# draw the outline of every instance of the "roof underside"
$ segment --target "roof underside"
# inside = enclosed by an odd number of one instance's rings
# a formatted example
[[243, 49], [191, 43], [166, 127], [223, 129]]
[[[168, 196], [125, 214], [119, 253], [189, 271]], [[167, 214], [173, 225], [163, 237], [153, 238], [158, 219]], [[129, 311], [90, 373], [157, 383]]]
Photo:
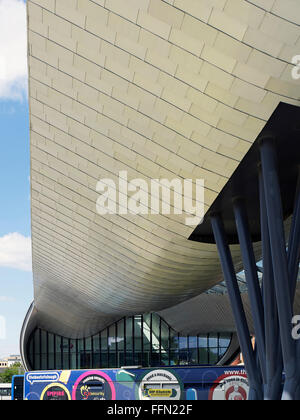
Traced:
[[204, 243], [215, 243], [210, 219], [212, 214], [218, 214], [222, 215], [227, 238], [230, 244], [238, 244], [239, 240], [237, 230], [233, 208], [233, 200], [239, 198], [243, 199], [245, 203], [249, 223], [250, 233], [252, 237], [252, 242], [257, 242], [261, 240], [260, 208], [258, 204], [260, 202], [259, 183], [259, 167], [261, 163], [260, 152], [260, 146], [262, 138], [270, 138], [274, 148], [277, 159], [278, 173], [278, 177], [280, 186], [284, 199], [282, 203], [283, 211], [283, 218], [287, 221], [293, 213], [299, 172], [300, 154], [300, 107], [280, 103], [260, 134], [258, 139], [253, 145], [236, 170], [205, 216], [203, 222], [197, 226], [190, 238], [192, 240]]
[[[222, 280], [221, 272], [215, 245], [187, 241], [195, 227], [185, 225], [185, 215], [119, 215], [101, 216], [96, 212], [97, 182], [105, 177], [116, 181], [121, 170], [127, 171], [129, 180], [139, 178], [146, 180], [161, 178], [205, 179], [205, 210], [209, 209], [281, 101], [299, 106], [300, 90], [299, 81], [293, 80], [291, 59], [300, 49], [300, 3], [295, 1], [275, 0], [266, 3], [259, 0], [106, 0], [28, 0], [28, 12], [31, 143], [32, 221], [33, 267], [35, 308], [41, 327], [69, 337], [88, 335], [99, 330], [122, 316], [163, 310], [167, 321], [177, 322], [173, 315], [168, 317], [168, 309], [197, 296]], [[241, 268], [238, 250], [233, 248], [237, 268]]]

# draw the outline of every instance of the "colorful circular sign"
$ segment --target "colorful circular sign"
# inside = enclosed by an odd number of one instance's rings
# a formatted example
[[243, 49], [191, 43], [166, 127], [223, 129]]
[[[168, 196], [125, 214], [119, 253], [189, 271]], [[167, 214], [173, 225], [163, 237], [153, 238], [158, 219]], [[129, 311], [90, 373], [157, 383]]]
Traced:
[[216, 380], [214, 385], [210, 390], [209, 396], [209, 400], [216, 400], [239, 401], [248, 400], [249, 390], [249, 386], [246, 373], [239, 373], [235, 374], [229, 373], [221, 376]]
[[163, 369], [149, 370], [143, 377], [139, 379], [138, 396], [138, 400], [180, 400], [182, 396], [182, 392], [183, 388], [180, 379], [171, 371]]
[[68, 390], [63, 384], [59, 383], [52, 383], [47, 386], [46, 386], [42, 392], [40, 400], [71, 400], [71, 396]]
[[112, 379], [105, 373], [101, 371], [90, 371], [81, 375], [77, 380], [74, 386], [72, 394], [72, 400], [116, 400], [116, 392], [113, 383]]

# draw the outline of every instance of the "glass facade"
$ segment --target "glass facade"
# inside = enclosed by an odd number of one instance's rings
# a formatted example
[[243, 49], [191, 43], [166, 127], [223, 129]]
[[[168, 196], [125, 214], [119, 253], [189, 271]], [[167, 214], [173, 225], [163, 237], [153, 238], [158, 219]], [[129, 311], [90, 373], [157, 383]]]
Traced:
[[91, 337], [80, 339], [71, 339], [52, 334], [38, 328], [32, 333], [28, 343], [27, 352], [31, 370], [75, 369], [110, 368], [119, 368], [125, 366], [141, 366], [146, 367], [196, 365], [215, 365], [224, 356], [232, 339], [232, 334], [212, 334], [193, 336], [184, 336], [176, 332], [160, 317], [156, 314], [149, 314], [124, 318], [113, 324], [99, 333]]

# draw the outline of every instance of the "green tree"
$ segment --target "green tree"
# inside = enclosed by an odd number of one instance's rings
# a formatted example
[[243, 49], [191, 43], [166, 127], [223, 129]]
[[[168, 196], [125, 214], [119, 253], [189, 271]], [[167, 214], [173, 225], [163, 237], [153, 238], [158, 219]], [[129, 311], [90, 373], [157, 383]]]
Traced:
[[24, 371], [20, 363], [16, 363], [10, 367], [6, 369], [1, 373], [0, 374], [0, 383], [11, 383], [12, 381], [12, 377], [15, 375], [23, 374], [24, 372]]

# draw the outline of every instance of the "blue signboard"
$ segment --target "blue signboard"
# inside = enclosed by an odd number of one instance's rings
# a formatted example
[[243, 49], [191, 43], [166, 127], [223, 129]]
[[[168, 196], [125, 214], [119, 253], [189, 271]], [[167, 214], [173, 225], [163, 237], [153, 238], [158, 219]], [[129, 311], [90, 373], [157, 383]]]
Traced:
[[228, 368], [220, 367], [176, 367], [174, 368], [132, 369], [76, 370], [29, 372], [25, 374], [24, 383], [24, 398], [28, 400], [150, 400], [154, 401], [161, 400], [247, 400], [249, 388], [246, 373], [243, 367]]

